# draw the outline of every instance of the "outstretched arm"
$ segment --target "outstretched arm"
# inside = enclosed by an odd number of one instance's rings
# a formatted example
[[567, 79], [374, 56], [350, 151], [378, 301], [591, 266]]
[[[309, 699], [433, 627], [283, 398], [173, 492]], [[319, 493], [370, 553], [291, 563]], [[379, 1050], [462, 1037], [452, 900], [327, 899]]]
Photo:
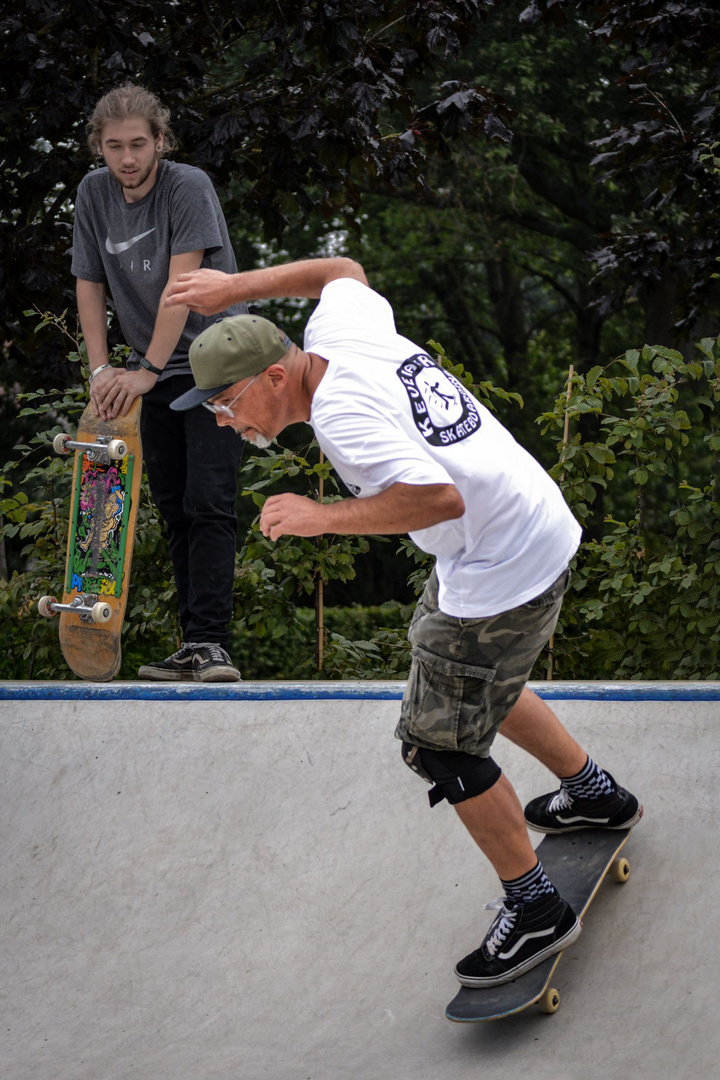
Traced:
[[255, 300], [288, 297], [318, 298], [326, 284], [338, 278], [351, 278], [367, 285], [367, 279], [361, 266], [351, 258], [334, 258], [305, 260], [262, 269], [230, 274], [208, 269], [201, 269], [194, 272], [181, 274], [169, 289], [164, 302], [167, 307], [184, 305], [204, 315], [217, 314], [233, 304]]
[[379, 494], [365, 498], [351, 498], [333, 502], [321, 503], [306, 497], [290, 493], [272, 496], [265, 501], [260, 517], [260, 528], [264, 535], [275, 541], [284, 534], [309, 537], [330, 533], [341, 535], [383, 535], [413, 532], [462, 516], [465, 510], [464, 500], [453, 484], [410, 485], [397, 482]]

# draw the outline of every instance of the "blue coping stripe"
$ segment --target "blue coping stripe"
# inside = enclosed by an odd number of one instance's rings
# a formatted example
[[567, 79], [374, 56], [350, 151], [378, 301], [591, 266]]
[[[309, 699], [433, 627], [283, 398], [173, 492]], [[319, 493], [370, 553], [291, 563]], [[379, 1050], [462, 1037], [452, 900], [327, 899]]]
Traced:
[[[97, 683], [74, 681], [0, 681], [0, 700], [139, 700], [180, 702], [184, 701], [311, 700], [401, 700], [405, 682], [260, 682], [212, 684], [127, 682]], [[720, 701], [720, 681], [692, 682], [564, 682], [535, 682], [528, 684], [542, 698], [548, 700], [666, 701]]]

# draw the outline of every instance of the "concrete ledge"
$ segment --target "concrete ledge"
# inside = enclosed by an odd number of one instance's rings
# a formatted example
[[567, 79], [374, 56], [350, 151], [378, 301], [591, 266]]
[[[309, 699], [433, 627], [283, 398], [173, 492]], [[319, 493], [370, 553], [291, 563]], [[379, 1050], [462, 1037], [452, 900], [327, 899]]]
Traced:
[[[160, 683], [133, 681], [102, 683], [75, 681], [0, 681], [0, 700], [74, 700], [225, 701], [360, 700], [377, 701], [402, 699], [405, 683], [401, 681], [323, 681], [289, 682], [279, 681], [208, 684], [188, 683]], [[707, 681], [545, 682], [532, 682], [528, 685], [544, 700], [633, 701], [720, 701], [720, 681]]]

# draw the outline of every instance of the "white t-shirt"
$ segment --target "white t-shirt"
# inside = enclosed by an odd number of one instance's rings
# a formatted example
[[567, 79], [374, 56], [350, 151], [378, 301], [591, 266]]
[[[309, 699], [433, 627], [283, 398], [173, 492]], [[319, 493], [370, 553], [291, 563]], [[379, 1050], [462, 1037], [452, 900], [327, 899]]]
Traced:
[[419, 347], [397, 333], [391, 307], [385, 299], [362, 283], [345, 277], [327, 284], [305, 330], [304, 348], [329, 362], [313, 398], [310, 421], [320, 446], [353, 496], [369, 497], [395, 484], [455, 484], [465, 503], [464, 516], [409, 534], [419, 547], [437, 557], [440, 610], [455, 617], [474, 618], [494, 615], [525, 603], [545, 591], [564, 570], [578, 547], [581, 531], [555, 483], [487, 409]]

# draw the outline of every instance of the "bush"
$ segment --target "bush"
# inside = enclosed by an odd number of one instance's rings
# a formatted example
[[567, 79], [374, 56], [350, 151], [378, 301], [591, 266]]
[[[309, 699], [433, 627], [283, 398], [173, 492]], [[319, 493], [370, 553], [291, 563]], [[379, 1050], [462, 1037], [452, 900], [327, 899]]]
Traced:
[[[601, 535], [584, 541], [575, 560], [573, 582], [565, 601], [555, 643], [556, 671], [560, 677], [572, 679], [714, 679], [720, 677], [720, 436], [716, 410], [720, 395], [720, 353], [716, 339], [705, 339], [698, 344], [699, 357], [688, 362], [675, 350], [645, 346], [642, 351], [630, 350], [609, 365], [575, 377], [567, 407], [571, 421], [589, 413], [599, 420], [600, 438], [584, 442], [578, 433], [560, 448], [560, 460], [553, 470], [579, 522], [588, 522], [598, 489], [606, 493], [607, 512]], [[553, 412], [539, 418], [545, 430], [561, 428], [566, 401], [560, 397]]]
[[296, 632], [277, 637], [267, 636], [259, 639], [247, 633], [242, 622], [234, 623], [231, 648], [233, 657], [247, 679], [308, 679], [317, 678], [404, 679], [409, 668], [410, 654], [406, 633], [414, 606], [389, 602], [380, 606], [366, 607], [359, 605], [343, 608], [326, 608], [324, 612], [323, 668], [317, 669], [316, 617], [314, 610], [306, 607], [296, 608], [294, 614]]
[[[573, 577], [552, 646], [554, 673], [563, 679], [720, 679], [720, 430], [715, 409], [720, 398], [720, 351], [716, 339], [703, 339], [693, 360], [660, 346], [628, 351], [608, 365], [572, 378], [570, 397], [560, 393], [553, 409], [538, 418], [543, 434], [557, 437], [557, 463], [551, 470], [586, 533], [573, 564]], [[364, 537], [283, 538], [273, 543], [261, 535], [256, 517], [238, 554], [231, 649], [246, 679], [402, 679], [409, 667], [406, 633], [413, 607], [390, 602], [377, 608], [328, 608], [319, 650], [313, 608], [303, 605], [330, 581], [349, 581], [355, 576], [355, 556], [368, 546]], [[19, 545], [21, 568], [0, 583], [0, 678], [68, 678], [53, 620], [38, 618], [35, 601], [43, 594], [61, 592], [68, 522], [70, 476], [66, 461], [49, 452], [54, 433], [72, 429], [87, 399], [83, 380], [68, 390], [25, 394], [23, 416], [33, 418], [35, 434], [0, 471], [0, 540]], [[173, 652], [180, 640], [173, 581], [162, 525], [145, 487], [139, 511], [128, 618], [124, 629], [122, 678], [133, 678], [140, 663]], [[338, 483], [314, 442], [300, 452], [274, 447], [251, 458], [242, 474], [251, 480], [242, 495], [259, 509], [273, 486], [290, 487], [314, 498], [340, 498]], [[494, 399], [521, 402], [488, 383], [477, 385], [435, 345], [441, 361], [492, 409]], [[414, 592], [420, 592], [432, 560], [406, 539], [400, 540]], [[534, 678], [544, 678], [549, 659], [546, 653], [537, 660]], [[70, 356], [83, 372], [84, 358], [81, 342]], [[603, 512], [597, 525], [598, 493], [602, 493]], [[565, 439], [566, 413], [571, 434]]]

